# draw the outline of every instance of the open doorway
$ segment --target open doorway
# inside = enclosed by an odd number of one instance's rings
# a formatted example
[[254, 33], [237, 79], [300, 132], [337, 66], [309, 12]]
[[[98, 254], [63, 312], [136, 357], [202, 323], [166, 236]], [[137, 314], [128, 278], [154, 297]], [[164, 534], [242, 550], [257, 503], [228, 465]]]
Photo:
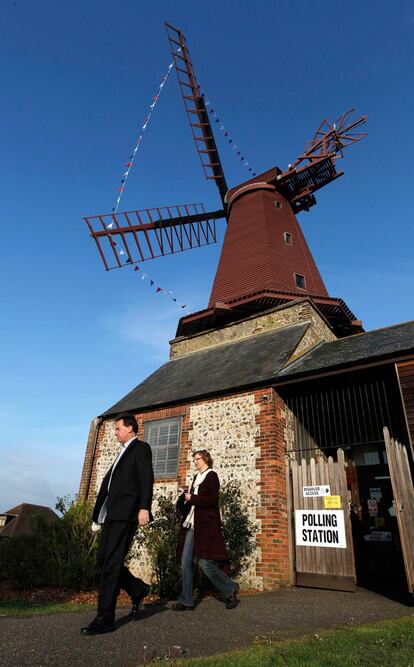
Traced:
[[391, 597], [399, 599], [407, 596], [407, 586], [404, 563], [388, 462], [384, 443], [351, 446], [347, 451], [347, 476], [357, 584], [371, 589]]

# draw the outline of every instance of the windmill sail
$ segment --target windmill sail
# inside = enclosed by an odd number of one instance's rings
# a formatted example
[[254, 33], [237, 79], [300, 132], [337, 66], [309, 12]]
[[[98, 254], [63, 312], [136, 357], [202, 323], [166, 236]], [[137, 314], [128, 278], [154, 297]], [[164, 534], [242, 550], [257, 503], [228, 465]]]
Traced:
[[197, 247], [216, 243], [216, 220], [224, 217], [224, 210], [206, 212], [201, 203], [179, 205], [91, 216], [84, 218], [95, 241], [106, 270], [109, 270]]
[[227, 188], [223, 170], [203, 96], [201, 95], [183, 32], [169, 24], [165, 23], [172, 54], [185, 107], [196, 147], [205, 176], [209, 180], [214, 180], [218, 188], [223, 205]]

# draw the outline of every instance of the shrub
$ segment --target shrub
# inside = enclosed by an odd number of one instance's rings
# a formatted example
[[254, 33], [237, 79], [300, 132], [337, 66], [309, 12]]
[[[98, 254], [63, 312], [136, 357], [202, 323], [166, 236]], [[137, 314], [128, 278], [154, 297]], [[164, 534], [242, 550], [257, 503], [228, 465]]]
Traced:
[[24, 589], [30, 588], [39, 583], [39, 579], [42, 578], [41, 573], [44, 568], [43, 555], [35, 536], [33, 535], [23, 535], [18, 537], [4, 538], [0, 539], [0, 566], [1, 578], [10, 582], [14, 587]]
[[71, 502], [67, 496], [58, 500], [56, 507], [63, 515], [60, 520], [52, 523], [42, 514], [35, 514], [31, 519], [32, 534], [11, 538], [4, 538], [0, 543], [0, 566], [3, 578], [9, 580], [15, 587], [28, 588], [38, 585], [56, 586], [78, 590], [89, 589], [97, 583], [96, 540], [90, 530], [93, 504], [89, 501]]
[[229, 555], [230, 567], [230, 575], [235, 578], [242, 573], [247, 563], [248, 558], [253, 552], [255, 545], [254, 541], [255, 531], [255, 527], [252, 521], [248, 517], [246, 504], [243, 501], [239, 483], [232, 481], [221, 487], [219, 501], [221, 513], [223, 529], [223, 533]]
[[182, 518], [177, 511], [172, 494], [165, 496], [161, 496], [158, 500], [158, 511], [154, 522], [138, 531], [136, 541], [140, 545], [146, 548], [155, 577], [155, 592], [163, 599], [174, 599], [179, 592], [180, 580], [180, 566], [177, 554], [177, 541]]
[[94, 500], [71, 502], [67, 496], [58, 500], [56, 507], [64, 515], [59, 523], [46, 525], [46, 530], [41, 529], [37, 533], [42, 541], [43, 545], [49, 556], [49, 566], [54, 575], [57, 585], [78, 590], [87, 590], [94, 586], [98, 579], [98, 571], [96, 555], [97, 549], [97, 538], [91, 531], [92, 515]]

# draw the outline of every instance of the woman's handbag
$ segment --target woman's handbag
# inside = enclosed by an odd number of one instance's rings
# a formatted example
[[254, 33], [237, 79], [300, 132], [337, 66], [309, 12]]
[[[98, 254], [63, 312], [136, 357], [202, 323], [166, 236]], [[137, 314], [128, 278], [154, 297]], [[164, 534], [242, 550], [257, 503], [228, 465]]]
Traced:
[[176, 505], [176, 509], [177, 511], [181, 516], [184, 522], [191, 508], [191, 504], [185, 500], [185, 495], [186, 491], [182, 492], [178, 499]]

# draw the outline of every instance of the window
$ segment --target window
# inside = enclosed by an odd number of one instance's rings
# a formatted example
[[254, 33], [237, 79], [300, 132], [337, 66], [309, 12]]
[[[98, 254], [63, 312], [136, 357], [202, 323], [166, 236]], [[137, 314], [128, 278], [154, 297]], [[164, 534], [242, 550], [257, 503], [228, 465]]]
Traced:
[[303, 275], [295, 273], [295, 283], [298, 288], [304, 289], [305, 287], [305, 278]]
[[285, 244], [287, 244], [292, 245], [292, 234], [288, 232], [285, 232], [284, 235], [284, 240]]
[[5, 526], [6, 524], [6, 516], [0, 516], [0, 527]]
[[279, 209], [283, 208], [282, 207], [282, 203], [280, 201], [276, 200], [274, 202], [275, 207]]
[[151, 421], [144, 423], [144, 438], [151, 446], [153, 457], [154, 474], [156, 478], [175, 477], [178, 469], [178, 459], [181, 429], [181, 417]]
[[[380, 465], [380, 458], [377, 445], [367, 445], [363, 446], [359, 446], [353, 453], [353, 457], [356, 466]], [[371, 495], [372, 498], [376, 496]]]

